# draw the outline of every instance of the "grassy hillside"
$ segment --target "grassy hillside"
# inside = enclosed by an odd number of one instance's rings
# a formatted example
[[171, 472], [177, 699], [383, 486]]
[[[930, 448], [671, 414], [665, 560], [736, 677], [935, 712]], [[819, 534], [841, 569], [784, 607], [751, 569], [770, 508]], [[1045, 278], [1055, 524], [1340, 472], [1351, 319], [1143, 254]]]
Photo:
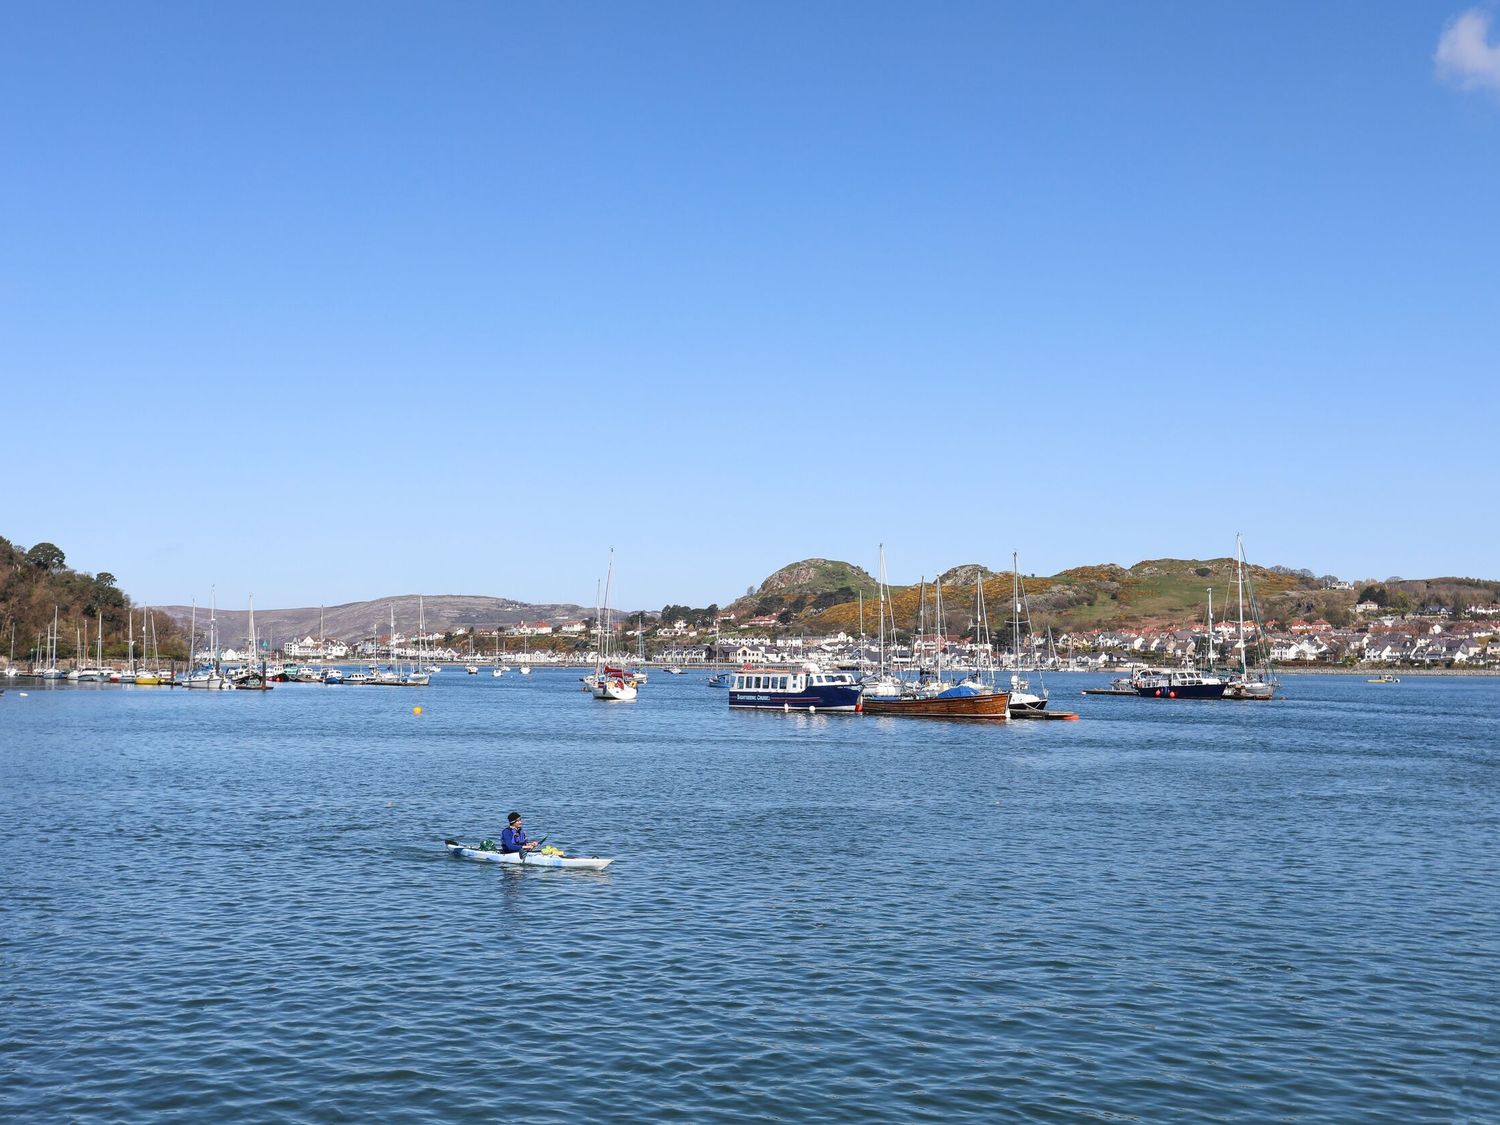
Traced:
[[[1235, 595], [1235, 565], [1230, 558], [1204, 560], [1163, 559], [1143, 561], [1128, 569], [1111, 564], [1073, 568], [1053, 576], [1022, 576], [1033, 622], [1061, 631], [1074, 629], [1179, 625], [1201, 620], [1205, 614], [1209, 588], [1213, 587], [1216, 617], [1233, 611]], [[1269, 614], [1319, 612], [1346, 615], [1353, 595], [1342, 591], [1332, 598], [1309, 577], [1253, 566], [1246, 569], [1263, 610]], [[977, 568], [973, 565], [949, 571], [943, 585], [949, 628], [962, 630], [971, 619], [975, 603], [973, 574]], [[1012, 583], [1009, 574], [985, 571], [984, 590], [991, 625], [996, 627], [1009, 618]], [[857, 604], [846, 602], [806, 615], [805, 622], [812, 631], [856, 631], [859, 625]], [[892, 587], [892, 598], [898, 629], [912, 629], [918, 606], [918, 586]], [[866, 630], [875, 630], [875, 610], [866, 598]]]

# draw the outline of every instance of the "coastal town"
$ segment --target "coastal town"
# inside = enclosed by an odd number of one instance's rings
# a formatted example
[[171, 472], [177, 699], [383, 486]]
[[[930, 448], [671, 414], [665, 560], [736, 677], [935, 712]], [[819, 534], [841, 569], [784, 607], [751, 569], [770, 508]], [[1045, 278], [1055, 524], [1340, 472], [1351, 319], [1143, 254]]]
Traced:
[[[1264, 635], [1273, 664], [1315, 670], [1377, 666], [1459, 670], [1500, 669], [1500, 605], [1472, 607], [1473, 619], [1455, 620], [1445, 608], [1399, 615], [1383, 614], [1373, 604], [1357, 607], [1369, 619], [1340, 629], [1323, 620], [1266, 621]], [[971, 629], [913, 641], [904, 634], [890, 645], [896, 663], [920, 662], [941, 644], [957, 666], [976, 665], [991, 655], [1004, 666], [1025, 665], [1077, 671], [1110, 671], [1137, 664], [1192, 664], [1211, 654], [1215, 663], [1239, 664], [1240, 646], [1235, 621], [1214, 624], [1211, 643], [1207, 627], [1070, 631], [1037, 638], [1018, 653], [1005, 644], [977, 642]], [[663, 665], [797, 663], [814, 657], [841, 663], [873, 662], [879, 655], [871, 638], [841, 632], [825, 635], [794, 633], [766, 614], [739, 622], [731, 612], [719, 618], [717, 633], [691, 625], [684, 619], [664, 622], [648, 614], [646, 624], [620, 630], [624, 649], [643, 653], [645, 662]], [[501, 628], [456, 629], [448, 632], [376, 634], [351, 641], [306, 636], [286, 643], [274, 654], [288, 659], [339, 661], [427, 656], [438, 662], [462, 664], [501, 645], [512, 663], [527, 643], [529, 662], [584, 665], [595, 660], [589, 621], [531, 621]], [[244, 659], [248, 654], [232, 647], [223, 654], [226, 660]]]
[[1137, 668], [1271, 668], [1310, 671], [1381, 669], [1477, 672], [1500, 670], [1500, 583], [1476, 579], [1347, 581], [1282, 567], [1252, 568], [1239, 559], [1146, 561], [1131, 567], [1080, 567], [1045, 578], [995, 571], [973, 564], [948, 569], [933, 582], [891, 586], [848, 562], [809, 558], [783, 567], [729, 603], [622, 611], [467, 595], [411, 595], [302, 610], [261, 610], [259, 630], [253, 598], [245, 611], [210, 605], [134, 606], [108, 573], [86, 574], [69, 569], [61, 549], [48, 542], [25, 549], [0, 539], [5, 571], [0, 668], [9, 677], [109, 679], [108, 673], [129, 673], [172, 684], [191, 665], [265, 665], [273, 679], [291, 670], [341, 664], [492, 667], [594, 664], [608, 656], [640, 666], [699, 667], [787, 666], [811, 662], [856, 671], [995, 668], [1109, 672]]

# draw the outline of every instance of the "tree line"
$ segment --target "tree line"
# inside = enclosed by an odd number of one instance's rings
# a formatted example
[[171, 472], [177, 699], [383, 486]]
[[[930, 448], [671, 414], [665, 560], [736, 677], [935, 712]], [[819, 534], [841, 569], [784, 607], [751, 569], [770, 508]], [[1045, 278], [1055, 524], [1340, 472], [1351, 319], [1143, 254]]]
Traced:
[[[0, 536], [0, 623], [5, 631], [0, 636], [0, 658], [9, 658], [12, 635], [18, 663], [25, 660], [51, 628], [55, 612], [58, 623], [58, 656], [65, 660], [92, 655], [101, 619], [104, 632], [103, 653], [108, 660], [125, 657], [133, 605], [110, 572], [87, 573], [68, 568], [64, 551], [51, 542], [40, 542], [27, 549]], [[182, 629], [164, 613], [154, 615], [153, 623], [163, 659], [186, 659], [188, 646]], [[88, 651], [79, 655], [77, 638], [86, 624], [89, 631]], [[139, 612], [133, 622], [139, 655], [142, 627]]]

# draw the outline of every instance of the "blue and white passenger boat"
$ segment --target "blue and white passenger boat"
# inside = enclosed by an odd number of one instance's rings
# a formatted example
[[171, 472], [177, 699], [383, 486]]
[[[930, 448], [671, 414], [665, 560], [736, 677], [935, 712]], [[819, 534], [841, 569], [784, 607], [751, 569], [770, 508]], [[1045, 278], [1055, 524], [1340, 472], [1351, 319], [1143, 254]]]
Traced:
[[824, 671], [816, 665], [809, 664], [799, 668], [746, 668], [733, 673], [729, 688], [729, 708], [809, 711], [856, 712], [862, 710], [860, 685], [852, 674], [845, 672]]

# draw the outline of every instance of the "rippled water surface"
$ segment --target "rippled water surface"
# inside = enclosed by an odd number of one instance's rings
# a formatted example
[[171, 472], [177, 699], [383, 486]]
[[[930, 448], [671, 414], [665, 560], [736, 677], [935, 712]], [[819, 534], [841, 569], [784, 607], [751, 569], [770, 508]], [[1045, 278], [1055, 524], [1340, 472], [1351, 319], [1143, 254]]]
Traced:
[[[1411, 678], [1395, 687], [1336, 677], [1288, 677], [1284, 703], [1196, 703], [1077, 696], [1094, 677], [1052, 677], [1054, 705], [1078, 708], [1084, 721], [985, 727], [858, 717], [730, 713], [701, 675], [655, 676], [635, 706], [594, 703], [564, 671], [496, 680], [448, 669], [427, 689], [285, 685], [265, 694], [11, 685], [0, 700], [0, 1116], [14, 1120], [235, 1121], [967, 1120], [1500, 1121], [1500, 681]], [[508, 808], [522, 809], [533, 837], [619, 859], [606, 873], [505, 869], [449, 859], [441, 838], [497, 836]]]

